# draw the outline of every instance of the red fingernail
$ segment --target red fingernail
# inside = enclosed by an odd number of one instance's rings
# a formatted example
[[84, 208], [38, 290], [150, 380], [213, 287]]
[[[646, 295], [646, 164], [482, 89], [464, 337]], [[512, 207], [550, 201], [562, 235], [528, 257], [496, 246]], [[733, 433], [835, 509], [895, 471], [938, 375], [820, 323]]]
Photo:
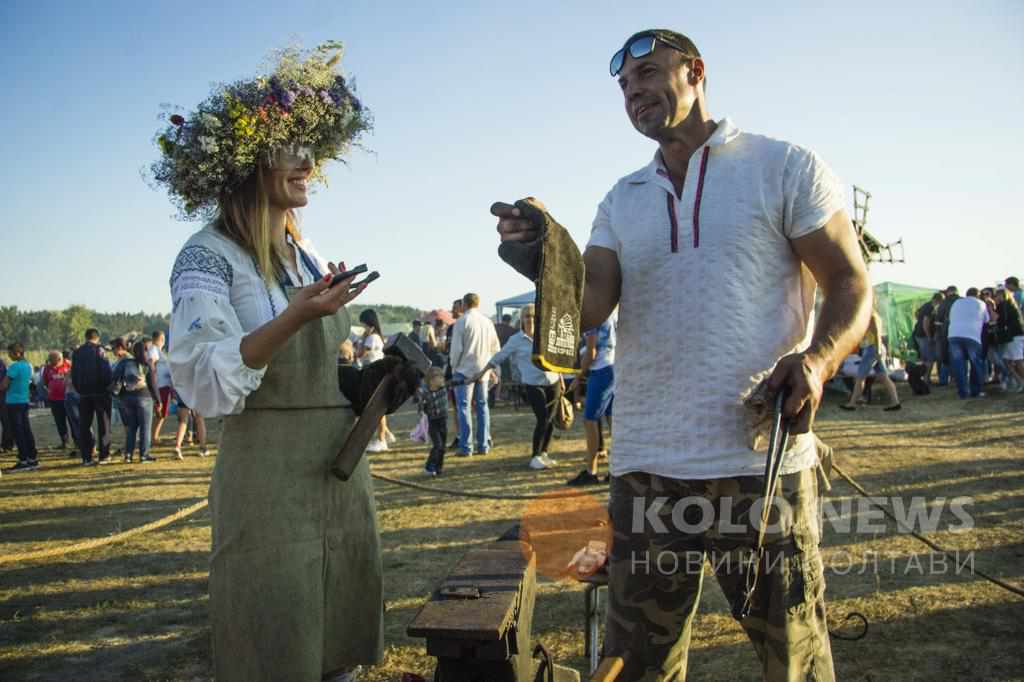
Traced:
[[340, 268], [342, 272], [346, 271], [347, 269], [346, 265], [344, 261], [341, 261], [340, 264]]
[[330, 280], [331, 278], [331, 274], [329, 273], [323, 276], [325, 277], [323, 278], [325, 282]]

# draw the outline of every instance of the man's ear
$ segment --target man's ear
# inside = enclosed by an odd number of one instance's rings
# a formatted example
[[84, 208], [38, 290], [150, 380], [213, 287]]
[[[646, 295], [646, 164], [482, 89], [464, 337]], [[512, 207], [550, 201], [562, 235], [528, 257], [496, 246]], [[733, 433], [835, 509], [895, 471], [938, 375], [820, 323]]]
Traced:
[[690, 83], [695, 87], [705, 79], [705, 64], [701, 58], [692, 58], [690, 66]]

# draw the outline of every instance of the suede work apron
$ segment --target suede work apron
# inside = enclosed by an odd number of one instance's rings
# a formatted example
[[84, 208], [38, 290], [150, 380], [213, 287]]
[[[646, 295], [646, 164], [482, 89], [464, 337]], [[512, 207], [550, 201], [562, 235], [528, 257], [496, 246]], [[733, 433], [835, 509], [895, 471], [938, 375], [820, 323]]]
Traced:
[[[356, 418], [338, 387], [335, 350], [351, 329], [344, 307], [336, 315], [307, 322], [273, 358], [258, 390], [249, 395], [243, 413], [226, 418], [209, 495], [213, 529], [210, 575], [210, 601], [216, 680], [273, 680], [320, 681], [322, 674], [361, 664], [375, 664], [381, 659], [383, 632], [382, 569], [374, 499], [367, 459], [363, 459], [348, 482], [338, 481], [329, 468]], [[290, 300], [297, 289], [285, 288]]]

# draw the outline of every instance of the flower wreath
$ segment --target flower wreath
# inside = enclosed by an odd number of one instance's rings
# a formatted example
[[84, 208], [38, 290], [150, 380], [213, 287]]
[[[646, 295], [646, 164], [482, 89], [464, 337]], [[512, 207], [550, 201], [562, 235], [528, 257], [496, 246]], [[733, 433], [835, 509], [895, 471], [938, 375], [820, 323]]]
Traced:
[[341, 160], [361, 135], [372, 128], [372, 117], [357, 98], [343, 76], [335, 68], [341, 60], [342, 43], [332, 40], [308, 52], [289, 47], [278, 53], [278, 64], [271, 75], [215, 87], [213, 93], [188, 115], [166, 112], [160, 117], [168, 123], [155, 139], [162, 155], [150, 166], [150, 177], [156, 186], [165, 186], [182, 219], [209, 219], [216, 213], [219, 194], [236, 189], [255, 171], [257, 163], [268, 160], [274, 149], [289, 143], [312, 147], [315, 160], [312, 181], [324, 181], [323, 164], [330, 159]]

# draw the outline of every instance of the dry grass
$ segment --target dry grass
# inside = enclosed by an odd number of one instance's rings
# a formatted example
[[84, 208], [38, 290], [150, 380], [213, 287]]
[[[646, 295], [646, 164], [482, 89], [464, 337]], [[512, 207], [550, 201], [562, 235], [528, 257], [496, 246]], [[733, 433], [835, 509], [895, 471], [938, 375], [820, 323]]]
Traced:
[[[210, 679], [206, 559], [211, 534], [206, 511], [166, 528], [97, 550], [41, 561], [0, 565], [0, 679]], [[855, 609], [871, 620], [871, 632], [862, 642], [832, 642], [839, 679], [1024, 679], [1024, 601], [970, 574], [919, 575], [914, 557], [929, 571], [928, 549], [887, 523], [885, 532], [847, 536], [827, 531], [823, 544], [829, 569], [828, 597], [833, 620]], [[1024, 397], [995, 396], [977, 401], [959, 402], [948, 388], [923, 399], [906, 396], [906, 410], [888, 414], [873, 406], [853, 414], [840, 413], [831, 397], [819, 421], [819, 433], [838, 450], [845, 468], [875, 495], [946, 497], [969, 496], [976, 527], [968, 532], [939, 531], [933, 539], [949, 548], [975, 552], [976, 566], [1024, 587]], [[157, 464], [82, 469], [58, 452], [44, 452], [40, 471], [0, 478], [0, 556], [53, 547], [130, 528], [172, 513], [205, 496], [214, 458], [173, 461], [164, 446]], [[522, 516], [526, 502], [477, 500], [440, 496], [378, 483], [377, 494], [385, 563], [387, 655], [384, 664], [367, 675], [372, 680], [395, 680], [399, 671], [430, 672], [422, 641], [406, 638], [404, 629], [426, 597], [468, 547], [494, 539]], [[465, 460], [451, 457], [440, 485], [506, 493], [531, 493], [560, 489], [584, 447], [578, 427], [558, 440], [553, 453], [561, 465], [551, 472], [531, 472], [523, 467], [532, 420], [527, 412], [501, 408], [493, 419], [497, 447], [492, 455]], [[717, 588], [709, 579], [696, 623], [691, 653], [691, 679], [758, 679], [756, 659]], [[576, 584], [544, 581], [539, 590], [533, 633], [562, 662], [583, 670], [582, 593]], [[420, 481], [425, 448], [406, 444], [374, 458], [375, 471]], [[880, 555], [879, 570], [845, 569], [851, 555], [859, 558], [867, 550]], [[48, 413], [36, 411], [32, 424], [42, 444], [54, 441]], [[394, 419], [396, 433], [408, 433], [415, 416], [407, 412]], [[844, 482], [836, 483], [831, 497], [841, 500], [855, 494]], [[942, 526], [958, 522], [946, 511]]]

